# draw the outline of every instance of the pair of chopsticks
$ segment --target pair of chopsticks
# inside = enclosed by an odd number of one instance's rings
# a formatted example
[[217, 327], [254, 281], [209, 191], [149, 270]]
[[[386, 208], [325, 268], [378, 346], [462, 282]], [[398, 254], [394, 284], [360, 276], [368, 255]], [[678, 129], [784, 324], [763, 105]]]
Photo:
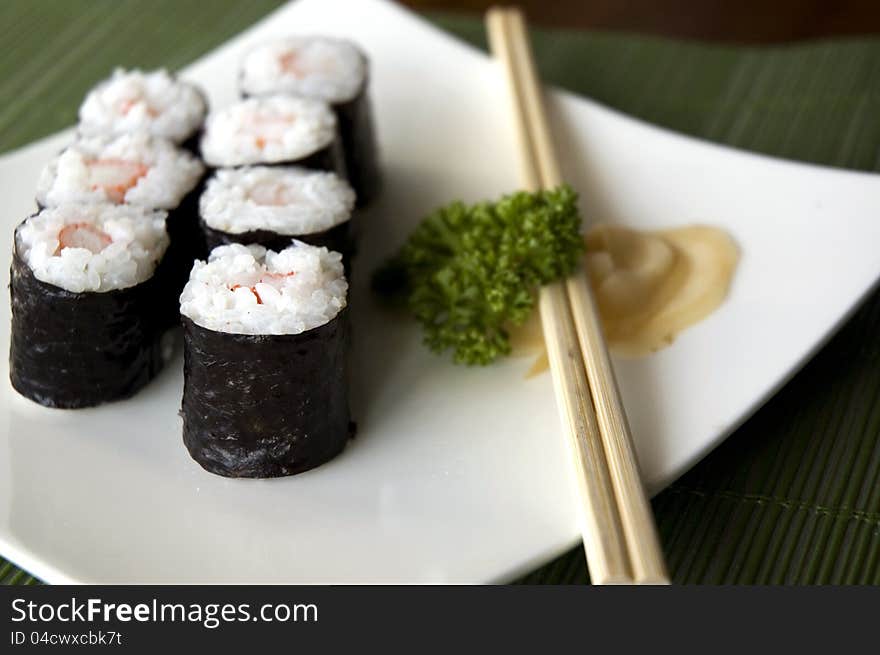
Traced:
[[[592, 582], [599, 584], [619, 583], [665, 584], [669, 581], [650, 506], [642, 484], [630, 432], [586, 275], [582, 268], [566, 280], [543, 286], [539, 292], [539, 308], [556, 396], [569, 439], [571, 453], [582, 502], [582, 535]], [[493, 56], [502, 64], [512, 105], [521, 152], [523, 184], [530, 190], [558, 187], [563, 181], [548, 124], [523, 12], [513, 8], [491, 8], [486, 15], [486, 27]]]

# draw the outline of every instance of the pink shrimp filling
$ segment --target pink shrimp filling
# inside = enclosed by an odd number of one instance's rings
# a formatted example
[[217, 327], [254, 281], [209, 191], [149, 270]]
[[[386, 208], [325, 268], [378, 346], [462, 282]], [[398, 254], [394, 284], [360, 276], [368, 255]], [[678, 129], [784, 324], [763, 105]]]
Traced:
[[141, 178], [149, 172], [149, 166], [145, 165], [140, 162], [121, 159], [109, 158], [95, 160], [88, 162], [89, 174], [89, 181], [92, 190], [103, 190], [109, 199], [116, 203], [122, 203], [128, 190], [135, 186]]
[[279, 59], [279, 64], [284, 72], [296, 78], [302, 78], [306, 72], [301, 68], [296, 51], [288, 51], [281, 55]]
[[253, 138], [256, 146], [260, 150], [264, 149], [269, 142], [277, 143], [281, 142], [284, 134], [295, 120], [295, 116], [289, 115], [278, 115], [270, 113], [254, 113], [250, 122], [242, 127], [242, 131]]
[[142, 98], [128, 98], [120, 101], [117, 107], [120, 114], [124, 116], [128, 114], [134, 107], [140, 104], [145, 105], [147, 115], [153, 118], [157, 117], [159, 112], [158, 112], [152, 107]]
[[267, 206], [280, 206], [293, 203], [296, 199], [296, 195], [290, 188], [280, 184], [266, 183], [262, 183], [255, 186], [250, 193], [250, 199], [258, 205]]
[[84, 248], [96, 255], [113, 242], [112, 238], [106, 233], [89, 223], [81, 222], [67, 225], [59, 231], [58, 238], [59, 244], [54, 254], [58, 255], [66, 248]]
[[[288, 277], [293, 277], [296, 273], [292, 271], [285, 273], [273, 273], [267, 272], [262, 275], [259, 280], [258, 283], [270, 284], [277, 288], [279, 287], [278, 282]], [[239, 284], [234, 284], [229, 287], [231, 291], [241, 288], [247, 288], [256, 298], [258, 304], [264, 304], [255, 286], [246, 286]]]
[[295, 271], [292, 271], [284, 273], [275, 273], [267, 272], [262, 275], [259, 282], [261, 282], [269, 284], [276, 283], [272, 285], [277, 287], [277, 283], [283, 280], [286, 278], [295, 276]]
[[257, 291], [255, 286], [245, 287], [239, 284], [235, 284], [229, 287], [232, 292], [240, 288], [245, 288], [249, 289], [256, 298], [258, 304], [262, 304], [262, 300]]
[[311, 73], [316, 73], [333, 74], [335, 67], [334, 63], [331, 58], [325, 57], [317, 59], [313, 57], [308, 66], [303, 66], [296, 51], [289, 51], [282, 54], [278, 60], [281, 69], [287, 74], [298, 79], [302, 79]]

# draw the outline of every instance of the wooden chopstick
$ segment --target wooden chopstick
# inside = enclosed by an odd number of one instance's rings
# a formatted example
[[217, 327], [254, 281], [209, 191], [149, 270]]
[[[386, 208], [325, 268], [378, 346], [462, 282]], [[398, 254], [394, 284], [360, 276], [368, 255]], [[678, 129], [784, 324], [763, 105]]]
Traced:
[[[599, 431], [593, 408], [576, 332], [570, 314], [563, 282], [543, 286], [539, 291], [539, 307], [559, 409], [568, 437], [574, 470], [581, 496], [581, 532], [592, 579], [596, 584], [619, 583], [631, 581], [631, 573]], [[486, 22], [491, 48], [502, 64], [512, 101], [516, 128], [521, 151], [523, 185], [530, 190], [541, 189], [541, 180], [534, 145], [528, 127], [519, 79], [515, 72], [506, 14], [502, 10], [492, 9], [487, 13]]]
[[[650, 505], [642, 484], [630, 429], [622, 403], [602, 330], [585, 272], [581, 269], [566, 280], [566, 289], [575, 323], [601, 434], [635, 581], [641, 583], [664, 583], [669, 581]], [[523, 13], [514, 9], [507, 12], [517, 69], [520, 73], [522, 91], [543, 185], [547, 189], [563, 183], [542, 99], [542, 92], [536, 69]]]
[[[669, 583], [649, 501], [642, 485], [630, 432], [585, 272], [581, 268], [563, 283], [550, 284], [540, 290], [539, 306], [558, 403], [566, 426], [583, 504], [583, 538], [592, 580], [598, 584], [627, 582], [646, 583]], [[516, 9], [493, 8], [487, 13], [486, 22], [492, 51], [502, 64], [510, 91], [523, 161], [523, 181], [529, 189], [554, 188], [563, 182], [552, 140], [523, 15]]]

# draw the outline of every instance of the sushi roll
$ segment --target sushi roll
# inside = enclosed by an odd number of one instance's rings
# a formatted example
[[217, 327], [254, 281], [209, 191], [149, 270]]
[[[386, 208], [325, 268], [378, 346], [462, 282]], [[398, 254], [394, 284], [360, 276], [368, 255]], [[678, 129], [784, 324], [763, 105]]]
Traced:
[[351, 217], [356, 195], [347, 182], [334, 173], [291, 167], [272, 167], [258, 166], [233, 169], [220, 169], [209, 179], [200, 200], [200, 221], [208, 249], [229, 243], [258, 244], [273, 250], [282, 250], [291, 244], [291, 238], [342, 253], [345, 260], [352, 254]]
[[321, 100], [331, 105], [337, 114], [348, 173], [356, 192], [359, 206], [366, 206], [378, 191], [379, 177], [376, 146], [371, 107], [368, 94], [368, 61], [362, 51], [353, 43], [344, 39], [315, 36], [293, 36], [279, 39], [257, 46], [244, 56], [240, 74], [240, 88], [244, 97], [283, 93]]
[[346, 170], [338, 137], [336, 117], [327, 104], [320, 101], [286, 96], [268, 96], [240, 101], [221, 110], [209, 114], [201, 144], [202, 157], [207, 165], [215, 168], [254, 165], [298, 165], [310, 169], [330, 171], [345, 176]]
[[207, 261], [197, 261], [179, 302], [184, 328], [183, 440], [191, 456], [206, 470], [223, 476], [261, 478], [293, 475], [325, 463], [343, 450], [352, 432], [348, 395], [348, 348], [347, 285], [340, 254], [296, 241], [279, 253], [257, 245], [230, 244], [213, 249]]
[[10, 286], [12, 315], [10, 354], [10, 377], [13, 388], [20, 394], [46, 407], [73, 408], [93, 406], [133, 395], [157, 374], [164, 362], [162, 340], [167, 317], [158, 315], [156, 297], [167, 292], [158, 273], [169, 243], [165, 227], [166, 213], [137, 207], [94, 204], [45, 209], [23, 221], [15, 231]]
[[198, 222], [198, 199], [205, 170], [204, 166], [193, 154], [163, 139], [140, 132], [115, 136], [84, 137], [77, 140], [47, 164], [38, 181], [36, 199], [39, 207], [55, 207], [71, 203], [105, 203], [130, 205], [167, 211], [167, 230], [171, 243], [168, 255], [168, 273], [177, 279], [176, 297], [185, 283], [193, 261], [205, 254]]
[[146, 132], [154, 136], [166, 139], [193, 152], [197, 151], [199, 137], [207, 111], [207, 103], [204, 93], [195, 85], [181, 81], [164, 69], [148, 72], [137, 70], [116, 69], [111, 77], [99, 83], [89, 92], [80, 108], [78, 132], [82, 136], [114, 136], [136, 132]]
[[196, 157], [168, 141], [141, 133], [79, 138], [44, 167], [37, 185], [37, 202], [42, 207], [52, 207], [68, 203], [103, 203], [135, 205], [150, 209], [174, 210], [182, 204], [186, 196], [196, 188], [204, 174], [204, 166]]

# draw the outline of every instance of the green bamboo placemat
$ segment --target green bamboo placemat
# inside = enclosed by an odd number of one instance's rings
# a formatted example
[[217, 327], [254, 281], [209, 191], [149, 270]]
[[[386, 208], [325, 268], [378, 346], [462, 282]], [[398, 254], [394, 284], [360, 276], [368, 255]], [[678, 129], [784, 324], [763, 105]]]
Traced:
[[[804, 370], [717, 450], [653, 501], [674, 581], [681, 583], [880, 583], [880, 341], [880, 296], [877, 292]], [[772, 155], [861, 170], [880, 171], [880, 39], [823, 42], [770, 49], [717, 47], [629, 35], [539, 30], [534, 45], [543, 76], [550, 81], [647, 120], [697, 136]], [[7, 0], [0, 4], [0, 40], [6, 51], [0, 61], [0, 150], [10, 149], [73, 123], [81, 95], [114, 64], [178, 68], [233, 35], [279, 4], [276, 0], [214, 0], [209, 4], [194, 0], [88, 0], [57, 2], [50, 0]], [[579, 547], [522, 579], [531, 583], [586, 583], [586, 564]], [[432, 16], [439, 24], [473, 43], [483, 45], [481, 22], [472, 19]], [[0, 559], [0, 583], [31, 583], [34, 579]], [[834, 267], [827, 253], [817, 253], [816, 265]]]

